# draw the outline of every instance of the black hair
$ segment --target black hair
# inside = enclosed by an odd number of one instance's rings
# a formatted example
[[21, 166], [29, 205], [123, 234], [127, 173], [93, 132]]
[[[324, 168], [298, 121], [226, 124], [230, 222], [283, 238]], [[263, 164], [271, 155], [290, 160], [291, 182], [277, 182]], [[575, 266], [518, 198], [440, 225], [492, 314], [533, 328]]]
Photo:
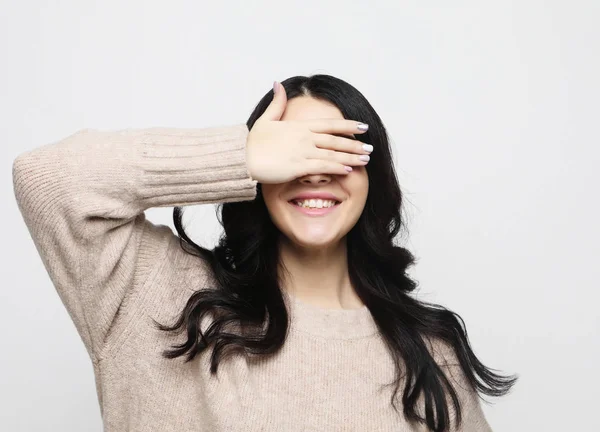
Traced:
[[[501, 376], [482, 364], [471, 349], [464, 322], [458, 314], [442, 306], [418, 300], [411, 294], [418, 284], [407, 275], [407, 270], [416, 260], [409, 250], [396, 244], [398, 234], [406, 229], [402, 216], [403, 197], [395, 171], [388, 136], [382, 121], [367, 99], [352, 85], [336, 77], [320, 74], [311, 76], [295, 76], [282, 81], [288, 98], [307, 96], [332, 103], [339, 109], [344, 117], [369, 124], [368, 132], [356, 135], [357, 140], [374, 145], [375, 150], [366, 166], [369, 183], [369, 192], [363, 212], [354, 227], [346, 234], [349, 277], [357, 294], [370, 311], [393, 358], [397, 373], [391, 403], [397, 412], [395, 401], [400, 385], [404, 383], [402, 398], [403, 414], [408, 421], [425, 422], [430, 431], [443, 432], [449, 429], [452, 416], [461, 424], [460, 401], [443, 368], [435, 359], [428, 345], [430, 341], [437, 341], [450, 349], [471, 389], [492, 396], [502, 396], [509, 392], [519, 376]], [[182, 224], [182, 207], [175, 207], [173, 217], [182, 248], [188, 252], [199, 256], [209, 263], [216, 287], [196, 290], [172, 326], [157, 324], [161, 330], [180, 333], [187, 331], [187, 341], [162, 353], [167, 359], [186, 355], [186, 362], [213, 344], [210, 371], [215, 375], [220, 361], [237, 349], [255, 355], [265, 356], [275, 353], [283, 347], [288, 331], [289, 317], [279, 283], [277, 243], [281, 234], [270, 219], [258, 182], [256, 199], [218, 204], [219, 220], [224, 230], [216, 248], [210, 250], [194, 243], [186, 234]], [[258, 103], [246, 123], [250, 130], [272, 101], [274, 94], [271, 89]], [[425, 402], [425, 418], [417, 410], [417, 399], [422, 395]], [[199, 328], [205, 317], [212, 317], [211, 325], [204, 331]], [[230, 324], [242, 323], [243, 332], [230, 332]], [[449, 412], [447, 396], [452, 400], [453, 416]]]

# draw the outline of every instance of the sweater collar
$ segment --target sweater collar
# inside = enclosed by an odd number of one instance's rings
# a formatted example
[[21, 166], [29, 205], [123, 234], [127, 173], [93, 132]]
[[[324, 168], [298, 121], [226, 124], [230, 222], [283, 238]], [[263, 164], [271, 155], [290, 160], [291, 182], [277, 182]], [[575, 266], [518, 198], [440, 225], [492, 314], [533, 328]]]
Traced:
[[374, 320], [370, 311], [366, 305], [359, 308], [350, 309], [328, 308], [321, 307], [301, 300], [290, 293], [284, 291], [283, 296], [289, 311], [291, 318], [291, 329], [303, 333], [327, 339], [357, 339], [375, 335], [380, 332]]

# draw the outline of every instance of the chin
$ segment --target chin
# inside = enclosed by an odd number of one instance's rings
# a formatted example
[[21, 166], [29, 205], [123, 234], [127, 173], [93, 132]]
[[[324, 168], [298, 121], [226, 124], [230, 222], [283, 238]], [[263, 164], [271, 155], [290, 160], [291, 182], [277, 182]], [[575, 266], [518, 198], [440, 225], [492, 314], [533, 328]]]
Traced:
[[286, 236], [291, 243], [299, 247], [309, 249], [321, 249], [338, 244], [339, 240], [339, 237], [331, 234], [331, 232], [325, 234], [318, 232], [308, 233], [304, 232], [300, 233], [291, 231], [293, 232]]

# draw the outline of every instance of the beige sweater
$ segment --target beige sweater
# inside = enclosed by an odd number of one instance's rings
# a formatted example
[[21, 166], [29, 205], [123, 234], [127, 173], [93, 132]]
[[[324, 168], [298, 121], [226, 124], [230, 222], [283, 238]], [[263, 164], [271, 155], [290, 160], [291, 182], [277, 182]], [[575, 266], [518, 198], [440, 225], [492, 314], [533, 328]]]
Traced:
[[[183, 252], [171, 228], [146, 221], [144, 213], [147, 208], [247, 200], [256, 197], [256, 182], [249, 176], [245, 159], [247, 128], [244, 124], [198, 129], [168, 128], [131, 129], [116, 131], [81, 130], [70, 136], [19, 155], [13, 163], [14, 190], [21, 213], [45, 267], [92, 360], [105, 432], [279, 431], [425, 431], [424, 426], [409, 425], [389, 404], [393, 387], [379, 388], [394, 379], [394, 366], [368, 308], [346, 310], [323, 309], [294, 298], [287, 299], [292, 318], [291, 331], [282, 351], [270, 360], [252, 361], [240, 356], [220, 365], [217, 379], [209, 373], [208, 351], [186, 365], [181, 357], [172, 361], [161, 357], [162, 350], [183, 340], [155, 329], [151, 319], [168, 323], [181, 311], [192, 292], [210, 283], [211, 272], [201, 259]], [[468, 390], [457, 366], [446, 366], [461, 387], [457, 387], [463, 407], [463, 432], [490, 432], [476, 393]], [[450, 352], [440, 347], [436, 354], [440, 360]]]

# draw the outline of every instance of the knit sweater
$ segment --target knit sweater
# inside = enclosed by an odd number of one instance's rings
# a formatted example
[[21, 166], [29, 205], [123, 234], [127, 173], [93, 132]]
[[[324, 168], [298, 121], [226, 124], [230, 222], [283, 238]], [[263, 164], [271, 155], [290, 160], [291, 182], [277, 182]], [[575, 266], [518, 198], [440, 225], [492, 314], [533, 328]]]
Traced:
[[[246, 165], [245, 148], [248, 130], [245, 124], [198, 129], [160, 127], [106, 131], [84, 129], [62, 139], [20, 154], [13, 162], [14, 191], [21, 214], [44, 265], [89, 354], [92, 364], [104, 428], [106, 432], [337, 431], [426, 431], [426, 427], [405, 421], [399, 396], [397, 413], [390, 404], [394, 386], [381, 387], [395, 379], [394, 363], [369, 309], [326, 309], [283, 293], [291, 318], [290, 331], [282, 350], [267, 359], [236, 355], [220, 364], [217, 376], [210, 374], [210, 348], [189, 362], [161, 357], [162, 351], [187, 338], [158, 330], [152, 320], [167, 324], [177, 317], [194, 291], [217, 285], [206, 261], [183, 250], [171, 228], [147, 221], [144, 211], [149, 208], [253, 200], [256, 196], [256, 181], [251, 178]], [[483, 414], [477, 393], [469, 388], [450, 349], [440, 343], [431, 346], [436, 360], [444, 366], [459, 395], [463, 417], [462, 432], [492, 431]]]

